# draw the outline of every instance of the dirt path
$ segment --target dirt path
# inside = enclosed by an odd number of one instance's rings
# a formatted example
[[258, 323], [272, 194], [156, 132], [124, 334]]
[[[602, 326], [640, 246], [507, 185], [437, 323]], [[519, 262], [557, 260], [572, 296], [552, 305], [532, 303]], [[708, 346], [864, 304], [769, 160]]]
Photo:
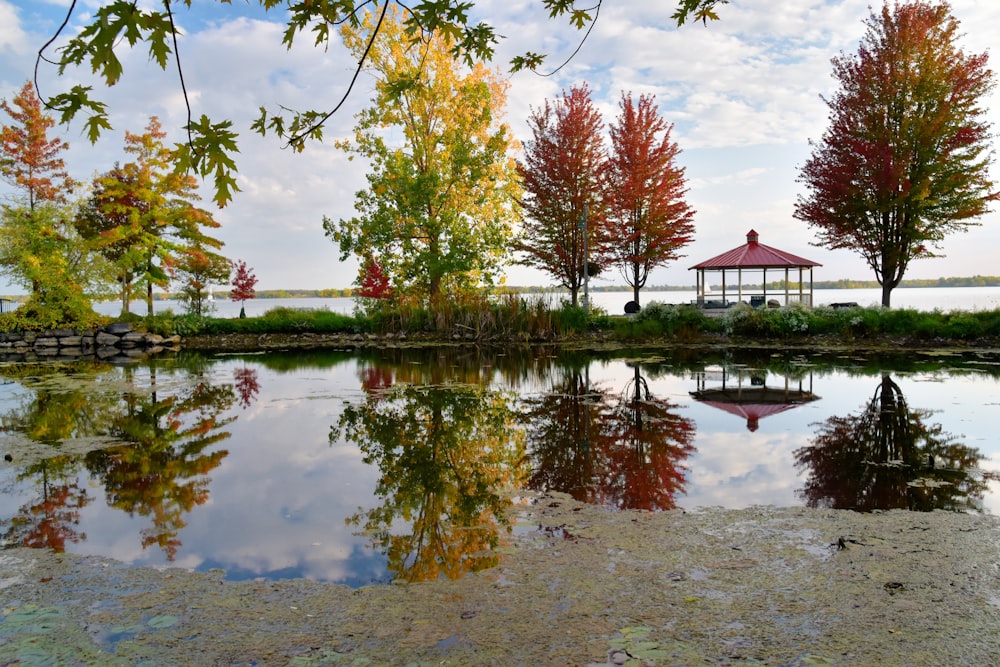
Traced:
[[503, 547], [500, 566], [454, 581], [351, 589], [306, 581], [227, 583], [221, 574], [135, 568], [104, 560], [21, 549], [0, 551], [0, 665], [602, 665], [626, 661], [632, 665], [990, 665], [1000, 657], [1000, 523], [997, 518], [937, 512], [927, 514], [896, 511], [866, 515], [841, 511], [763, 508], [657, 513], [611, 512], [550, 494], [526, 501], [518, 528]]

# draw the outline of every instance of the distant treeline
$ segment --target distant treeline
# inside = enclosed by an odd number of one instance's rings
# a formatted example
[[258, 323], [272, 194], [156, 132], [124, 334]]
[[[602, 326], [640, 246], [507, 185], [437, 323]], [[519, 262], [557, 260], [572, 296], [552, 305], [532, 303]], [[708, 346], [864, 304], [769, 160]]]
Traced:
[[[919, 279], [903, 280], [900, 287], [922, 288], [937, 287], [985, 287], [1000, 286], [1000, 276], [977, 276], [968, 277], [954, 277], [931, 279]], [[257, 290], [257, 298], [321, 298], [352, 297], [353, 288], [339, 289], [309, 290]], [[841, 279], [828, 281], [813, 281], [814, 289], [859, 289], [880, 287], [876, 281]], [[504, 286], [496, 289], [496, 292], [524, 294], [561, 294], [566, 292], [565, 288], [553, 286]], [[643, 288], [644, 292], [690, 291], [695, 289], [695, 285], [653, 285]], [[589, 292], [631, 292], [632, 288], [625, 285], [591, 285]], [[785, 287], [784, 281], [775, 281], [768, 284], [768, 290], [779, 290]], [[760, 285], [744, 284], [744, 288], [759, 289]], [[721, 290], [721, 284], [712, 288]], [[797, 289], [798, 283], [790, 283]]]
[[[901, 281], [900, 288], [971, 287], [993, 287], [1000, 286], [1000, 276], [976, 276], [967, 277], [943, 277], [935, 279], [909, 279]], [[350, 298], [353, 294], [353, 288], [329, 288], [317, 290], [299, 289], [257, 290], [255, 298], [264, 299], [311, 298]], [[880, 288], [875, 280], [862, 280], [840, 279], [834, 280], [813, 282], [814, 289], [863, 289]], [[550, 286], [504, 286], [496, 289], [496, 292], [522, 294], [562, 294], [566, 292], [565, 288]], [[643, 288], [643, 292], [693, 291], [696, 286], [654, 285]], [[623, 285], [590, 286], [589, 292], [631, 292], [633, 288]], [[767, 290], [782, 290], [785, 286], [785, 281], [775, 281], [767, 284]], [[4, 300], [22, 302], [25, 295], [8, 295], [0, 297]], [[173, 295], [166, 293], [155, 293], [154, 300], [168, 300]], [[217, 291], [216, 298], [227, 299], [229, 295], [228, 291]], [[760, 284], [744, 284], [743, 289], [760, 289]], [[714, 285], [710, 288], [716, 291], [721, 289], [721, 285]], [[789, 287], [798, 289], [798, 283], [792, 282]]]

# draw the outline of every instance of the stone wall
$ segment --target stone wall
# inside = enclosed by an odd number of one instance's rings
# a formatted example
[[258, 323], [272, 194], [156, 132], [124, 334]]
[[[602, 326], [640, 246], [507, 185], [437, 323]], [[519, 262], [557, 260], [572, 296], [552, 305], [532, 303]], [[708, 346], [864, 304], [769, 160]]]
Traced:
[[87, 357], [113, 362], [122, 362], [138, 359], [167, 350], [179, 350], [180, 336], [165, 338], [159, 335], [135, 331], [129, 323], [111, 323], [95, 331], [79, 331], [72, 329], [59, 329], [37, 332], [20, 332], [0, 333], [0, 361], [36, 361]]

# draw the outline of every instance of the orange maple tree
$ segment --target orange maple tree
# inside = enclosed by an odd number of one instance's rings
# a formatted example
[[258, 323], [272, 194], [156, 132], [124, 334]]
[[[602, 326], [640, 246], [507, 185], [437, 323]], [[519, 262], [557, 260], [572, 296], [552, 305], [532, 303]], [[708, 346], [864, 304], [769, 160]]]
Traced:
[[694, 227], [693, 223], [694, 211], [684, 198], [687, 191], [684, 169], [675, 163], [681, 149], [671, 139], [672, 124], [668, 124], [659, 114], [653, 95], [642, 95], [636, 103], [630, 94], [623, 93], [620, 103], [620, 114], [610, 129], [612, 148], [605, 170], [607, 216], [603, 230], [605, 236], [604, 251], [619, 268], [624, 279], [633, 288], [634, 300], [638, 305], [640, 289], [645, 285], [651, 270], [681, 257], [679, 250], [693, 240]]

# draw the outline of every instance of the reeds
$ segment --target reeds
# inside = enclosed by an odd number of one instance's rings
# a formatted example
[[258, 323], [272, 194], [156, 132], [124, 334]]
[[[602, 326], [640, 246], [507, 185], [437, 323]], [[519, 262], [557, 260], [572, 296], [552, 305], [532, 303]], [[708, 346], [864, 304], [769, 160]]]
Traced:
[[707, 337], [740, 340], [789, 340], [822, 337], [850, 341], [896, 338], [918, 341], [956, 341], [967, 342], [1000, 340], [1000, 311], [918, 311], [909, 309], [805, 307], [797, 304], [779, 308], [753, 308], [740, 304], [713, 318], [695, 306], [649, 303], [636, 316], [609, 316], [600, 310], [592, 311], [563, 302], [554, 306], [548, 298], [503, 294], [499, 295], [474, 295], [437, 301], [431, 306], [415, 302], [384, 303], [366, 312], [347, 315], [325, 311], [277, 307], [260, 316], [240, 319], [173, 314], [169, 310], [142, 321], [148, 330], [167, 335], [176, 333], [182, 335], [245, 333], [367, 333], [415, 336], [444, 340], [518, 343], [549, 342], [593, 335], [624, 342], [694, 342]]

